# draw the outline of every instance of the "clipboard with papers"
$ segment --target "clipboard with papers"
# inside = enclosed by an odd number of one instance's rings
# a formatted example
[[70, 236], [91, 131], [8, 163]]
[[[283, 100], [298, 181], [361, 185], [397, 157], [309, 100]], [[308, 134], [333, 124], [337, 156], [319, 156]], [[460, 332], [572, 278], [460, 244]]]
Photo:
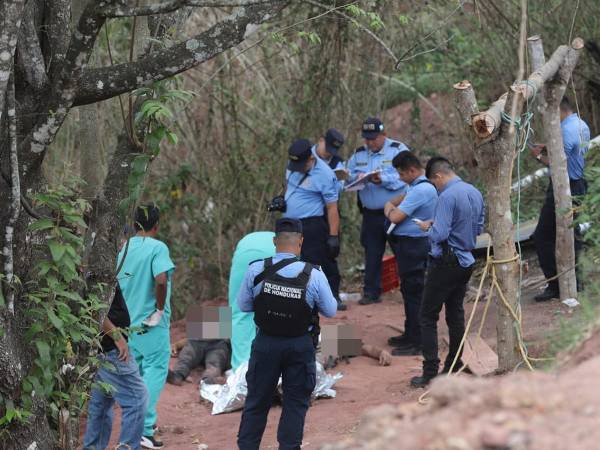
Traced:
[[356, 180], [351, 183], [347, 184], [344, 189], [345, 192], [350, 192], [359, 191], [365, 188], [365, 187], [372, 179], [376, 174], [380, 173], [380, 170], [376, 170], [367, 173], [363, 176]]

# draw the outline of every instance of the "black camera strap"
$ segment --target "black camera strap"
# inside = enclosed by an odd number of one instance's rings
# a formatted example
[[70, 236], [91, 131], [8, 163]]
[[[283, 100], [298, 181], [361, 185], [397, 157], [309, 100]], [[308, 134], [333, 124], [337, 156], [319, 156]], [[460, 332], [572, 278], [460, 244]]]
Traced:
[[[288, 198], [288, 200], [302, 184], [306, 179], [309, 175], [309, 172], [306, 172], [300, 180], [299, 182], [294, 188], [289, 195]], [[289, 185], [289, 179], [293, 173], [292, 171], [289, 176], [286, 180], [286, 185]]]

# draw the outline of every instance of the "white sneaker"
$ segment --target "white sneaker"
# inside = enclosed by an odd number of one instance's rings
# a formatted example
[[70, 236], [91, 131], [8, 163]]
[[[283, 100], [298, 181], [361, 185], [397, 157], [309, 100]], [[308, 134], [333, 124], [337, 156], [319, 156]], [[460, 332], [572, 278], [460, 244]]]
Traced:
[[157, 440], [152, 436], [142, 436], [141, 443], [140, 443], [142, 447], [149, 449], [162, 449], [164, 445], [163, 442]]

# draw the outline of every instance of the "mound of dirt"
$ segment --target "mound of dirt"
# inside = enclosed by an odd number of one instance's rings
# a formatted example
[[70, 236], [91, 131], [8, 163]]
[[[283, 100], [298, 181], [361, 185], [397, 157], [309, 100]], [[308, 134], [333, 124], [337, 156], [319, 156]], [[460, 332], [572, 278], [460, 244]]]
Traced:
[[600, 356], [596, 356], [575, 367], [563, 371], [559, 374], [535, 373], [520, 373], [498, 378], [476, 379], [468, 376], [440, 377], [433, 382], [426, 406], [417, 403], [381, 406], [368, 411], [354, 434], [339, 443], [322, 446], [322, 450], [379, 449], [435, 450], [593, 450], [600, 448], [600, 392], [597, 388], [600, 369]]

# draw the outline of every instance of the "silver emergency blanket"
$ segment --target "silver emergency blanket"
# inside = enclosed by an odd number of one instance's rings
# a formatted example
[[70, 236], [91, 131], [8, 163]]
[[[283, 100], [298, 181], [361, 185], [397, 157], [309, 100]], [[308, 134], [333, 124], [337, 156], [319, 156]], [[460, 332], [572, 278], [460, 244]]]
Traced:
[[[246, 374], [248, 367], [247, 361], [238, 367], [235, 371], [228, 371], [226, 384], [208, 384], [202, 379], [200, 386], [200, 396], [204, 399], [210, 401], [213, 405], [211, 414], [215, 415], [235, 411], [243, 408], [247, 393]], [[334, 398], [337, 392], [331, 387], [344, 376], [339, 372], [334, 375], [327, 374], [320, 362], [316, 360], [316, 383], [315, 388], [312, 394], [312, 398]], [[281, 377], [278, 384], [278, 390], [281, 394]]]

